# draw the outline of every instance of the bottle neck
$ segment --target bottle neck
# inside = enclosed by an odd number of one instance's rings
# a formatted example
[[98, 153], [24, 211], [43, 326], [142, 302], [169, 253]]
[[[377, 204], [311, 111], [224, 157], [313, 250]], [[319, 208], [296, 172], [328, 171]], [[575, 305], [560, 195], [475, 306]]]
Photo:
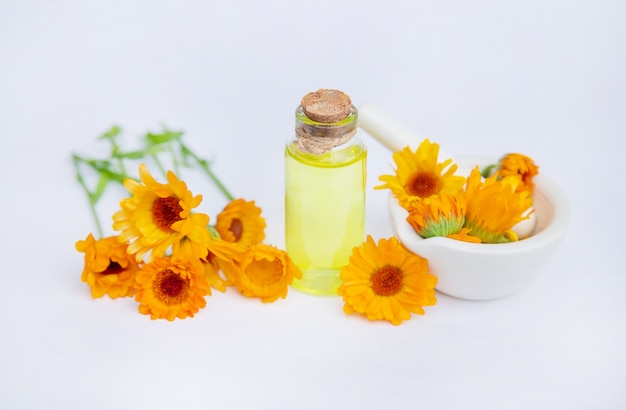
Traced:
[[300, 151], [315, 154], [322, 154], [329, 151], [338, 146], [343, 145], [349, 141], [356, 135], [358, 120], [358, 111], [356, 107], [352, 106], [349, 114], [345, 119], [335, 123], [324, 123], [313, 121], [305, 115], [301, 104], [296, 110], [296, 122], [295, 126], [296, 142]]

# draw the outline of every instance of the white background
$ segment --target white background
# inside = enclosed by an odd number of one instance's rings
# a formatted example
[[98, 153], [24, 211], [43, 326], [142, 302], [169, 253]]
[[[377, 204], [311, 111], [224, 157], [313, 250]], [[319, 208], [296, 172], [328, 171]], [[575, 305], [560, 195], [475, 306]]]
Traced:
[[[0, 409], [251, 408], [626, 409], [626, 325], [624, 139], [626, 128], [625, 2], [616, 1], [316, 1], [69, 1], [2, 0], [0, 7]], [[258, 203], [267, 221], [267, 242], [283, 247], [283, 144], [293, 131], [293, 111], [304, 94], [322, 87], [343, 89], [357, 105], [372, 101], [450, 153], [494, 155], [516, 150], [530, 155], [567, 192], [572, 208], [571, 228], [551, 264], [522, 293], [490, 302], [471, 302], [438, 295], [438, 303], [399, 327], [344, 315], [340, 298], [319, 298], [292, 291], [287, 298], [268, 305], [234, 292], [215, 293], [195, 318], [171, 323], [139, 314], [134, 300], [92, 299], [80, 277], [82, 258], [73, 245], [95, 229], [84, 194], [75, 180], [69, 154], [103, 157], [108, 146], [95, 138], [117, 123], [132, 146], [145, 131], [159, 131], [162, 124], [185, 131], [187, 144], [214, 163], [213, 169], [235, 194]], [[385, 191], [373, 191], [379, 175], [391, 172], [391, 154], [369, 135], [367, 231], [376, 238], [392, 236]], [[189, 179], [190, 190], [204, 195], [203, 206], [213, 219], [225, 202], [204, 178]], [[109, 204], [115, 204], [123, 192], [112, 189]], [[109, 209], [101, 210], [108, 229]]]

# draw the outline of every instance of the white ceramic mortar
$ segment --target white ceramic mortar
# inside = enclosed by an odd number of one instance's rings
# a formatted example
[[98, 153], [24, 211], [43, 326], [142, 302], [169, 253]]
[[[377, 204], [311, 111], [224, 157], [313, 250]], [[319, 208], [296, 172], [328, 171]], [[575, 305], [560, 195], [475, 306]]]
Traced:
[[[570, 210], [566, 196], [560, 187], [548, 177], [540, 173], [534, 180], [533, 206], [535, 210], [536, 222], [531, 236], [520, 241], [501, 244], [475, 244], [442, 237], [422, 238], [406, 220], [408, 212], [398, 204], [393, 195], [389, 196], [389, 209], [395, 234], [400, 241], [407, 249], [428, 259], [430, 271], [438, 277], [437, 290], [454, 297], [473, 300], [485, 300], [499, 298], [515, 293], [523, 288], [547, 266], [562, 240], [568, 227]], [[422, 139], [378, 108], [368, 105], [359, 108], [359, 123], [362, 128], [392, 151], [398, 151], [408, 145], [415, 149]], [[470, 169], [477, 165], [481, 167], [497, 162], [497, 158], [462, 157], [457, 155], [453, 160], [459, 165], [459, 169]], [[440, 160], [450, 158], [440, 153]]]

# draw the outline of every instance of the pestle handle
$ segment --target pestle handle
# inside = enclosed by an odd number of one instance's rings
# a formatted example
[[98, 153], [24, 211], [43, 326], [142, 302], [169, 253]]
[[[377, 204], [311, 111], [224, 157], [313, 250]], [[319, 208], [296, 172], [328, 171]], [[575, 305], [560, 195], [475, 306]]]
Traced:
[[407, 146], [415, 150], [423, 139], [419, 135], [411, 131], [391, 116], [375, 105], [367, 103], [359, 107], [359, 126], [369, 134], [381, 143], [392, 152], [400, 151]]
[[[359, 126], [370, 135], [380, 142], [393, 153], [400, 151], [409, 146], [412, 151], [416, 151], [424, 138], [415, 133], [410, 130], [397, 120], [380, 108], [373, 104], [368, 103], [359, 107]], [[438, 157], [441, 161], [452, 158], [446, 151], [439, 148]], [[459, 172], [463, 175], [469, 175], [471, 168], [463, 167], [459, 167]]]

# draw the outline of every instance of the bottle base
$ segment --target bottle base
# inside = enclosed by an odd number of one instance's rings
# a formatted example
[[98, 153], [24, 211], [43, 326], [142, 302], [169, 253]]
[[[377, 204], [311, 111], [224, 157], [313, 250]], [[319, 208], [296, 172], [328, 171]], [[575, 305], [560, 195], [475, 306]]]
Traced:
[[311, 294], [323, 296], [338, 296], [337, 290], [341, 284], [341, 281], [338, 270], [310, 270], [306, 271], [303, 271], [303, 279], [294, 279], [291, 285], [294, 288], [300, 291]]

